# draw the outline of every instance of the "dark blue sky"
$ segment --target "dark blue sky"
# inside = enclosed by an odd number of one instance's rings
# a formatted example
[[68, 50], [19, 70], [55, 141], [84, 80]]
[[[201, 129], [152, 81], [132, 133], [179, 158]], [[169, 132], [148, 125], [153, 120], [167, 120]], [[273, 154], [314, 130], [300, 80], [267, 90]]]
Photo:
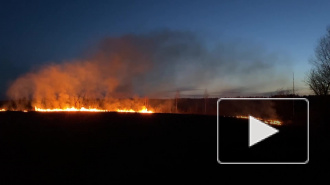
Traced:
[[[211, 48], [219, 42], [244, 42], [247, 47], [252, 43], [261, 47], [265, 50], [279, 55], [287, 61], [279, 64], [278, 69], [285, 69], [289, 72], [295, 72], [297, 86], [303, 94], [308, 89], [302, 81], [310, 66], [308, 60], [313, 56], [313, 52], [318, 40], [325, 32], [326, 26], [330, 24], [330, 1], [281, 1], [277, 0], [243, 1], [236, 0], [196, 1], [191, 0], [185, 1], [127, 1], [123, 0], [113, 1], [15, 1], [0, 2], [0, 97], [4, 97], [6, 89], [13, 80], [22, 74], [45, 63], [73, 59], [81, 56], [103, 38], [108, 36], [115, 37], [130, 33], [141, 34], [163, 29], [186, 31], [190, 31], [196, 34], [205, 41], [205, 44]], [[270, 90], [290, 87], [280, 86]], [[233, 80], [234, 85], [240, 83]], [[207, 87], [214, 90], [217, 88]]]

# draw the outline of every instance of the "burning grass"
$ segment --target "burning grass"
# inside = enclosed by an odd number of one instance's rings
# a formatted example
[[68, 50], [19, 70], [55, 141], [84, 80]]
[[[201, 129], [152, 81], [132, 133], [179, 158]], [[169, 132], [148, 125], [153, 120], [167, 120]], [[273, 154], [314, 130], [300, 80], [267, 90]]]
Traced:
[[[83, 108], [85, 107], [77, 108], [73, 107], [69, 108], [62, 108], [48, 109], [44, 109], [36, 107], [35, 106], [35, 111], [40, 112], [111, 112], [113, 111], [100, 109], [94, 108]], [[117, 112], [132, 113], [153, 113], [153, 111], [149, 110], [144, 106], [139, 110], [127, 109], [117, 109]]]
[[114, 99], [116, 98], [108, 99], [98, 99], [76, 98], [76, 101], [61, 102], [56, 100], [45, 100], [41, 101], [31, 100], [14, 100], [8, 101], [3, 103], [3, 105], [0, 109], [4, 109], [10, 111], [22, 111], [27, 110], [27, 111], [50, 112], [116, 112], [139, 113], [168, 113], [173, 112], [174, 108], [173, 99], [154, 99], [150, 100], [150, 102], [148, 98], [138, 98], [130, 98]]
[[[259, 118], [255, 118], [257, 119], [264, 122], [265, 123], [273, 125], [282, 125], [282, 122], [278, 120], [272, 119], [267, 119]], [[235, 116], [236, 118], [241, 119], [249, 119], [249, 116]]]
[[[101, 109], [93, 108], [83, 108], [85, 107], [77, 108], [73, 107], [69, 108], [62, 108], [48, 109], [44, 109], [36, 107], [35, 108], [34, 110], [38, 112], [113, 112], [113, 111]], [[117, 112], [136, 113], [153, 113], [153, 111], [149, 110], [144, 106], [139, 110], [127, 109], [117, 109]]]
[[[140, 109], [139, 110], [127, 109], [118, 109], [115, 111], [103, 109], [93, 108], [83, 108], [85, 107], [77, 108], [73, 107], [69, 108], [40, 108], [36, 106], [34, 107], [34, 111], [39, 112], [111, 112], [130, 113], [154, 113], [154, 111], [150, 110], [149, 110], [144, 106]], [[15, 111], [30, 112], [27, 110], [17, 110]], [[0, 109], [0, 112], [8, 111], [6, 109]]]

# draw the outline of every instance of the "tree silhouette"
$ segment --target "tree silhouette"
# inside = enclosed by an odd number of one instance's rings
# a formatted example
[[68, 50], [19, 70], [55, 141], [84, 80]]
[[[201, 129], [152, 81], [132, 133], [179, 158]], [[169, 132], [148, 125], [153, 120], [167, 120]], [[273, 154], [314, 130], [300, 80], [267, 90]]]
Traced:
[[313, 66], [312, 68], [307, 75], [306, 81], [305, 81], [312, 91], [317, 95], [327, 95], [329, 94], [330, 82], [330, 26], [329, 28], [328, 26], [326, 35], [320, 38], [319, 42], [316, 48], [315, 49], [315, 58], [312, 59], [311, 62]]

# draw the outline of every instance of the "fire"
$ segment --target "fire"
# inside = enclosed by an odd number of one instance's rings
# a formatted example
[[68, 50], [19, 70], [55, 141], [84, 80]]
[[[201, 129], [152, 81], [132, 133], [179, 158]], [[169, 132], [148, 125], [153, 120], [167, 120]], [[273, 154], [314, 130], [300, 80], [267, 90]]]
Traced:
[[42, 112], [79, 112], [77, 111], [84, 112], [109, 112], [106, 110], [99, 109], [93, 108], [89, 108], [87, 109], [83, 107], [79, 108], [72, 107], [70, 108], [66, 108], [60, 109], [62, 108], [48, 109], [44, 109], [36, 107], [35, 106], [35, 111]]
[[249, 119], [249, 116], [236, 116], [236, 118], [243, 119]]
[[264, 120], [265, 123], [269, 124], [278, 125], [282, 125], [282, 122], [278, 120]]
[[2, 111], [6, 111], [6, 109], [0, 109], [0, 113]]
[[117, 112], [121, 112], [134, 113], [152, 113], [154, 112], [149, 110], [144, 106], [141, 110], [135, 111], [132, 109], [117, 109]]
[[117, 112], [124, 112], [131, 113], [129, 112], [133, 113], [136, 112], [132, 109], [117, 109]]
[[[265, 123], [273, 125], [282, 125], [282, 122], [278, 120], [269, 119], [255, 118], [262, 121]], [[249, 116], [235, 116], [236, 118], [243, 119], [249, 119]]]
[[[93, 108], [83, 108], [85, 107], [77, 108], [73, 107], [69, 108], [60, 108], [48, 109], [44, 109], [36, 107], [35, 106], [35, 111], [42, 112], [110, 112], [112, 111], [108, 110]], [[144, 107], [140, 110], [136, 111], [132, 109], [117, 109], [117, 112], [136, 113], [152, 113], [154, 112], [149, 110], [145, 107]]]

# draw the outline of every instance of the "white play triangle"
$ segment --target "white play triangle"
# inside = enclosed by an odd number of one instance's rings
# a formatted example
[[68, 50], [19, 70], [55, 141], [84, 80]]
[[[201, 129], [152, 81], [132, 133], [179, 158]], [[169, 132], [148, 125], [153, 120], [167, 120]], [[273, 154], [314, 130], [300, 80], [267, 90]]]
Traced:
[[279, 132], [278, 130], [274, 128], [251, 116], [249, 116], [249, 147], [250, 147], [267, 138]]

